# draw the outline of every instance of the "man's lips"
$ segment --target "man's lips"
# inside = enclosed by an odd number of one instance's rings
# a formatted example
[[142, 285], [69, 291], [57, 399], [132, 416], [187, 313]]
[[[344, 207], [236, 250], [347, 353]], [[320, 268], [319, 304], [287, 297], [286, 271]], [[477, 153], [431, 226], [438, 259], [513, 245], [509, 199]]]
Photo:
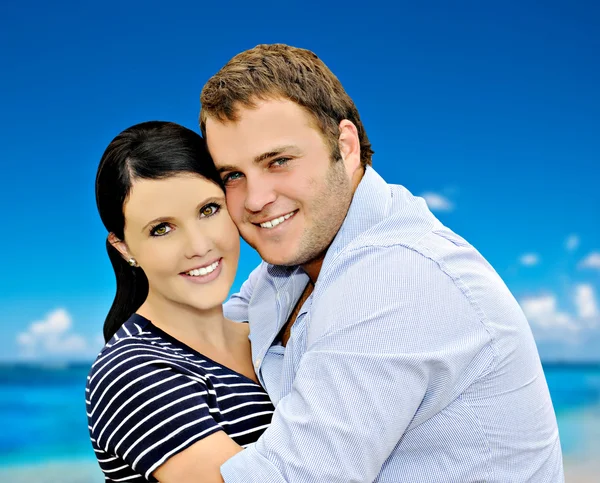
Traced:
[[268, 229], [272, 229], [288, 220], [294, 216], [299, 210], [294, 210], [294, 211], [286, 213], [285, 214], [269, 218], [259, 222], [252, 222], [253, 224], [262, 228]]

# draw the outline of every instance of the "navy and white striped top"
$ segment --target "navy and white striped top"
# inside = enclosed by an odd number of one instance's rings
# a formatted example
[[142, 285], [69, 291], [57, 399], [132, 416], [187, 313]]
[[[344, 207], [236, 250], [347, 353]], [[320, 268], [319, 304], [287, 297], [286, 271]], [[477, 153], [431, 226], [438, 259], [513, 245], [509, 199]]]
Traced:
[[223, 430], [237, 443], [243, 447], [257, 440], [270, 423], [274, 409], [268, 396], [261, 386], [250, 379], [205, 357], [167, 334], [139, 315], [134, 314], [106, 345], [93, 365], [87, 380], [86, 397], [88, 421], [92, 444], [107, 482], [132, 482], [157, 481], [151, 474], [169, 458], [216, 431]]

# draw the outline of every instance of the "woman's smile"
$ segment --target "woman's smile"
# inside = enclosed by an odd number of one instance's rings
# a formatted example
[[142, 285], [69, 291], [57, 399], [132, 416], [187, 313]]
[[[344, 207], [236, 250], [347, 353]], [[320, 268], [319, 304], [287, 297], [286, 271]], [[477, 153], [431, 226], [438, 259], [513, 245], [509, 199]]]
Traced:
[[223, 258], [219, 258], [219, 259], [207, 265], [202, 266], [185, 272], [179, 273], [183, 278], [190, 282], [199, 284], [203, 284], [211, 282], [217, 278], [221, 274]]

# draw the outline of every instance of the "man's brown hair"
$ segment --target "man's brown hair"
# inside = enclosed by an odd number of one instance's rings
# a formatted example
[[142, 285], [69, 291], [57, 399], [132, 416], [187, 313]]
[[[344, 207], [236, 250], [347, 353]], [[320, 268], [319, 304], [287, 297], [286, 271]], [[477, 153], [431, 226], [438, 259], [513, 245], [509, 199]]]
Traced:
[[337, 160], [341, 158], [338, 145], [339, 123], [344, 119], [351, 121], [357, 128], [360, 145], [362, 166], [371, 165], [372, 149], [355, 104], [345, 91], [338, 79], [320, 59], [311, 51], [282, 44], [263, 44], [236, 55], [207, 82], [201, 93], [200, 129], [206, 137], [206, 121], [210, 117], [222, 122], [238, 120], [237, 109], [241, 106], [253, 108], [257, 99], [282, 98], [290, 100], [301, 106], [312, 116], [330, 147], [332, 158]]

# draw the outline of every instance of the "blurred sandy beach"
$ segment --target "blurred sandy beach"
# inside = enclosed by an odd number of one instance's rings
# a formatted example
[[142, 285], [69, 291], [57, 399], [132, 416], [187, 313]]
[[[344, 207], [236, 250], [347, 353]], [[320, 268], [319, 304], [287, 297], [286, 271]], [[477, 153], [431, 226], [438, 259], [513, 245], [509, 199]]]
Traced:
[[14, 466], [0, 467], [0, 482], [15, 483], [102, 483], [105, 481], [97, 463], [92, 460], [83, 460], [79, 461], [59, 461], [33, 464], [26, 466]]
[[[61, 461], [36, 464], [28, 467], [19, 466], [0, 468], [0, 481], [14, 483], [103, 483], [104, 479], [96, 462], [92, 460], [71, 461]], [[598, 483], [600, 475], [600, 461], [587, 459], [583, 460], [565, 458], [565, 482], [570, 483]]]
[[600, 479], [600, 463], [598, 460], [594, 461], [587, 460], [585, 461], [565, 459], [564, 463], [565, 467], [565, 483], [597, 483]]

